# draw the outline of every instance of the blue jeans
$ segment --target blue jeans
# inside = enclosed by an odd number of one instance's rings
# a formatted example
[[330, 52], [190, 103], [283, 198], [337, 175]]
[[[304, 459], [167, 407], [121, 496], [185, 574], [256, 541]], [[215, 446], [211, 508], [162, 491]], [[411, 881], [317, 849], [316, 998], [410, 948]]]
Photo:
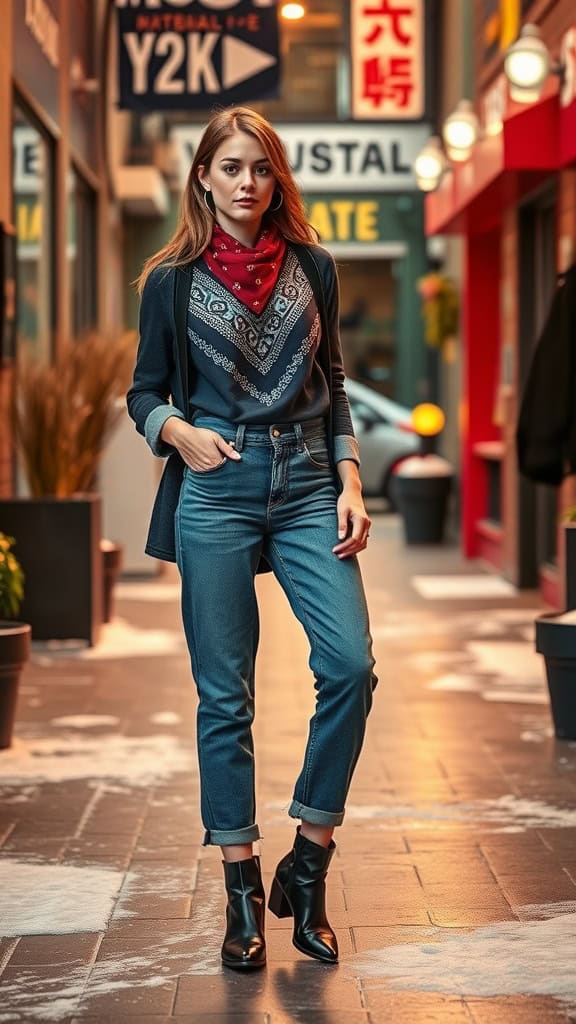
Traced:
[[249, 843], [261, 837], [256, 820], [252, 726], [254, 715], [254, 665], [260, 633], [254, 578], [261, 555], [269, 562], [308, 638], [311, 650], [309, 665], [315, 675], [316, 709], [311, 720], [303, 767], [295, 786], [289, 816], [330, 827], [342, 824], [346, 797], [363, 740], [376, 680], [365, 596], [356, 556], [341, 560], [331, 552], [337, 541], [336, 489], [328, 455], [323, 421], [265, 426], [240, 426], [201, 414], [193, 424], [217, 431], [243, 455], [240, 462], [228, 459], [213, 469], [199, 473], [186, 466], [176, 518], [177, 561], [182, 578], [182, 615], [198, 695], [197, 732], [204, 844], [226, 845]]

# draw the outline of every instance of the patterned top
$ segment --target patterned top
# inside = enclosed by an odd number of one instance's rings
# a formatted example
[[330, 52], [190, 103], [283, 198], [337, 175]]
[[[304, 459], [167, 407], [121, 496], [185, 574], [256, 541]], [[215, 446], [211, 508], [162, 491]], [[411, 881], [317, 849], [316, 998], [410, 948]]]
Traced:
[[[163, 426], [170, 416], [192, 420], [196, 409], [240, 423], [266, 423], [303, 421], [320, 416], [330, 417], [334, 462], [351, 459], [359, 463], [359, 450], [354, 434], [346, 392], [338, 325], [339, 313], [338, 279], [332, 256], [320, 246], [308, 247], [316, 264], [326, 300], [328, 338], [321, 339], [321, 320], [311, 286], [294, 249], [288, 247], [275, 289], [261, 312], [250, 309], [209, 271], [201, 257], [192, 264], [192, 280], [186, 325], [174, 320], [175, 276], [179, 271], [163, 266], [155, 268], [146, 280], [140, 307], [140, 339], [133, 383], [127, 397], [129, 412], [155, 455], [168, 458], [175, 449], [161, 438]], [[189, 392], [192, 406], [186, 416], [181, 369], [174, 358], [181, 328], [185, 326], [190, 355]], [[171, 534], [161, 542], [156, 539], [149, 551], [160, 557], [174, 557], [157, 551], [174, 551], [172, 508], [164, 517], [161, 498], [156, 526]], [[331, 410], [329, 385], [322, 368], [327, 349], [331, 366]], [[171, 496], [178, 495], [179, 481], [173, 471]]]
[[[263, 310], [259, 312], [247, 306], [212, 274], [202, 259], [194, 267], [187, 323], [191, 359], [194, 369], [191, 405], [194, 410], [224, 418], [236, 423], [255, 424], [304, 421], [328, 414], [329, 392], [325, 377], [316, 358], [321, 335], [321, 322], [312, 289], [295, 253], [288, 249], [274, 290]], [[352, 435], [350, 449], [345, 457], [357, 459], [357, 447]]]

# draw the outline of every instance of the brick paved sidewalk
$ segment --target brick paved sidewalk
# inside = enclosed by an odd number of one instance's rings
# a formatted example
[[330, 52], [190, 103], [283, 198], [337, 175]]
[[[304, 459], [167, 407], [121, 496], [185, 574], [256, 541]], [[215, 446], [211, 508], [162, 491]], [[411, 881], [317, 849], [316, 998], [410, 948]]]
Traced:
[[[404, 549], [396, 517], [376, 515], [371, 548], [364, 561], [380, 680], [363, 755], [357, 770], [329, 879], [329, 911], [343, 954], [338, 968], [306, 960], [291, 945], [290, 921], [268, 917], [268, 969], [246, 978], [220, 968], [219, 951], [223, 928], [222, 870], [217, 849], [202, 849], [194, 739], [195, 702], [181, 635], [176, 583], [170, 575], [158, 582], [122, 584], [116, 618], [96, 651], [38, 650], [23, 679], [16, 742], [0, 759], [0, 1022], [37, 1021], [163, 1024], [167, 1021], [248, 1024], [418, 1024], [576, 1021], [576, 746], [553, 741], [542, 666], [533, 649], [534, 594], [482, 593], [481, 585], [497, 588], [500, 581], [461, 561], [455, 549]], [[259, 579], [262, 624], [257, 691], [256, 740], [261, 851], [268, 887], [276, 861], [291, 844], [293, 824], [285, 815], [298, 771], [313, 701], [306, 645], [273, 578]], [[446, 574], [456, 575], [451, 596], [429, 596]]]

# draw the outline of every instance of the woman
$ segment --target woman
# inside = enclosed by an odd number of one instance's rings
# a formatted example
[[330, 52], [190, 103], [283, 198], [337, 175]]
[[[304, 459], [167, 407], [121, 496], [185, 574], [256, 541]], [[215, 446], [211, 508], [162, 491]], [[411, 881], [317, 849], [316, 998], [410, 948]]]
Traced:
[[277, 867], [268, 906], [278, 917], [294, 916], [294, 946], [315, 959], [336, 963], [339, 949], [325, 912], [325, 878], [334, 850], [333, 829], [343, 821], [345, 799], [361, 747], [375, 682], [365, 599], [356, 554], [366, 547], [370, 524], [361, 495], [357, 450], [344, 385], [338, 325], [338, 287], [333, 258], [316, 244], [281, 143], [270, 124], [250, 109], [234, 107], [212, 117], [200, 141], [185, 188], [179, 222], [172, 240], [145, 265], [141, 278], [140, 342], [133, 384], [128, 396], [128, 410], [156, 455], [169, 456], [156, 501], [146, 551], [158, 557], [176, 560], [181, 574], [183, 621], [198, 693], [198, 746], [204, 843], [221, 846], [228, 903], [222, 958], [227, 967], [256, 968], [265, 965], [264, 900], [259, 857], [253, 855], [253, 844], [260, 836], [255, 816], [254, 759], [251, 729], [254, 712], [254, 665], [258, 640], [258, 615], [253, 576], [262, 568], [273, 569], [309, 639], [317, 698], [302, 769], [288, 814], [300, 820], [293, 847]]

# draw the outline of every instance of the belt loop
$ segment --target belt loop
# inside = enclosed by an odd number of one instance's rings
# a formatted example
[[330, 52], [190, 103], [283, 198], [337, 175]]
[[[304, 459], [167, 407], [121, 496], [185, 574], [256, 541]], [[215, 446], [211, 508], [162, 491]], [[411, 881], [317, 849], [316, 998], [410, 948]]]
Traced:
[[299, 453], [303, 452], [305, 447], [302, 426], [300, 422], [294, 422], [294, 430], [297, 441], [297, 449]]
[[244, 439], [246, 427], [245, 424], [240, 424], [237, 428], [235, 447], [235, 451], [242, 452], [244, 445]]

